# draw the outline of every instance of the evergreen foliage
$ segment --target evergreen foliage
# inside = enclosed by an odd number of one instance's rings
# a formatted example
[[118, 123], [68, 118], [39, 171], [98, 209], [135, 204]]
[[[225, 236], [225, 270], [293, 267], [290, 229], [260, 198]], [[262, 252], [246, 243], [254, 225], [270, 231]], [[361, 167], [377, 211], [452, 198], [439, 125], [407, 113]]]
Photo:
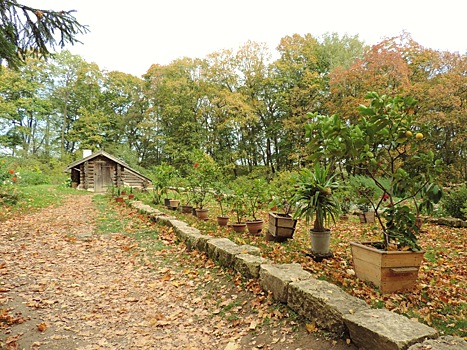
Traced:
[[56, 45], [63, 47], [68, 43], [72, 44], [79, 42], [76, 38], [77, 34], [85, 34], [88, 30], [87, 26], [79, 24], [73, 14], [76, 11], [58, 11], [39, 9], [24, 5], [19, 3], [15, 0], [4, 0], [0, 2], [0, 60], [5, 60], [10, 68], [17, 68], [22, 65], [27, 57], [45, 57], [50, 55], [50, 49], [54, 49]]

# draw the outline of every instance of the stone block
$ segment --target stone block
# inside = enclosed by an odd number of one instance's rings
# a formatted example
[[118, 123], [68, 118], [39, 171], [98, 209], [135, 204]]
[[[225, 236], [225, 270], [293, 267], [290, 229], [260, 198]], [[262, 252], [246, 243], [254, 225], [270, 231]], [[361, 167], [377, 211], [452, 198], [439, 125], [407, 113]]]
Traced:
[[243, 253], [235, 256], [234, 260], [233, 265], [234, 270], [240, 273], [244, 278], [251, 279], [259, 279], [259, 273], [261, 264], [269, 264], [270, 260], [263, 258], [259, 256], [248, 254], [243, 254]]
[[445, 336], [435, 339], [430, 339], [426, 340], [422, 343], [415, 344], [409, 347], [408, 350], [429, 350], [427, 349], [434, 350], [467, 350], [467, 342], [461, 338], [450, 336]]
[[196, 233], [201, 234], [200, 230], [197, 229], [190, 226], [186, 223], [182, 221], [178, 220], [171, 220], [171, 224], [175, 233], [179, 240], [185, 242], [188, 234], [192, 233]]
[[237, 255], [243, 254], [254, 255], [259, 256], [260, 252], [260, 248], [249, 245], [245, 245], [237, 246], [226, 245], [225, 247], [217, 247], [217, 260], [219, 264], [226, 267], [233, 268], [234, 262]]
[[187, 233], [186, 236], [185, 242], [186, 246], [190, 249], [195, 249], [206, 252], [206, 249], [201, 249], [199, 248], [203, 246], [204, 243], [204, 248], [206, 248], [206, 243], [209, 239], [213, 239], [212, 238], [211, 236], [203, 235], [199, 233]]
[[214, 239], [210, 239], [207, 243], [207, 250], [206, 252], [209, 258], [210, 258], [214, 261], [217, 261], [219, 256], [219, 252], [222, 251], [227, 251], [234, 248], [238, 247], [239, 246], [230, 240], [231, 239], [225, 238], [212, 238]]
[[349, 331], [353, 343], [362, 350], [399, 350], [406, 349], [411, 345], [415, 344], [429, 338], [433, 338], [437, 336], [437, 330], [416, 321], [411, 320], [406, 317], [384, 309], [368, 309], [349, 314], [343, 315], [345, 323]]
[[150, 217], [152, 221], [165, 225], [171, 227], [173, 226], [171, 222], [173, 220], [175, 220], [175, 218], [164, 215], [166, 214], [161, 213], [157, 212], [159, 213], [150, 214]]
[[336, 286], [328, 282], [319, 280], [315, 278], [289, 283], [287, 305], [294, 311], [308, 319], [316, 322], [319, 327], [327, 330], [341, 336], [347, 333], [347, 328], [345, 324], [343, 316], [357, 312], [357, 311], [369, 309], [368, 305], [364, 301], [349, 295]]
[[134, 208], [135, 209], [139, 209], [139, 208], [143, 203], [140, 201], [133, 201], [131, 202], [130, 203], [130, 207]]
[[276, 300], [286, 303], [288, 298], [288, 287], [291, 282], [312, 278], [311, 274], [302, 269], [302, 267], [298, 264], [295, 263], [291, 264], [264, 264], [260, 266], [260, 285], [263, 290], [271, 292]]
[[443, 225], [451, 227], [462, 227], [463, 220], [456, 218], [444, 217], [446, 218], [438, 218], [438, 223], [439, 225]]
[[213, 238], [212, 236], [200, 234], [198, 237], [196, 245], [196, 249], [202, 252], [207, 252], [207, 242]]

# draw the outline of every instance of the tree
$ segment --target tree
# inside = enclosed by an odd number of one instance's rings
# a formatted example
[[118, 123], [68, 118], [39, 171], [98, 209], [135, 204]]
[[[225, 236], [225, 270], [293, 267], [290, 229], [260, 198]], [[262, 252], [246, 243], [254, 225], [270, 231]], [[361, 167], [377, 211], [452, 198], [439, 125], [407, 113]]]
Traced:
[[[149, 107], [148, 100], [144, 93], [144, 81], [141, 79], [132, 75], [115, 71], [105, 74], [104, 78], [103, 95], [102, 104], [105, 117], [108, 121], [110, 127], [107, 131], [107, 143], [106, 148], [118, 146], [119, 149], [123, 143], [127, 148], [127, 152], [136, 152], [141, 163], [148, 163], [152, 157], [152, 131], [147, 127], [151, 124], [147, 112]], [[122, 156], [119, 152], [112, 150], [113, 153]]]
[[46, 96], [45, 89], [47, 78], [44, 73], [43, 62], [32, 59], [28, 59], [24, 66], [17, 70], [7, 68], [0, 70], [0, 125], [2, 130], [0, 144], [5, 147], [12, 150], [13, 153], [20, 152], [22, 156], [26, 156], [38, 153], [40, 148], [47, 149], [50, 143], [49, 117], [51, 110], [50, 102]]
[[327, 104], [328, 110], [331, 114], [336, 114], [344, 116], [350, 120], [355, 121], [359, 118], [359, 114], [355, 107], [365, 102], [365, 95], [370, 91], [375, 91], [381, 94], [386, 94], [393, 95], [409, 89], [410, 85], [410, 71], [408, 65], [400, 51], [396, 50], [390, 42], [383, 42], [373, 46], [365, 52], [363, 59], [359, 59], [347, 69], [343, 67], [336, 68], [330, 75], [330, 98]]
[[[49, 95], [56, 113], [54, 122], [59, 134], [61, 158], [67, 154], [75, 151], [80, 141], [86, 142], [86, 139], [81, 139], [77, 133], [79, 129], [75, 129], [75, 124], [81, 115], [86, 114], [85, 109], [96, 113], [99, 108], [101, 113], [102, 106], [100, 104], [102, 84], [102, 73], [97, 65], [88, 63], [78, 55], [73, 55], [68, 51], [65, 50], [54, 56], [54, 59], [48, 62], [51, 85]], [[74, 132], [75, 136], [70, 138]]]
[[[58, 40], [58, 45], [63, 48], [67, 43], [73, 44], [80, 41], [76, 40], [76, 35], [88, 32], [88, 27], [77, 22], [76, 18], [73, 16], [74, 10], [68, 11], [58, 11], [37, 9], [24, 5], [20, 4], [15, 0], [5, 0], [0, 2], [0, 64], [4, 59], [10, 68], [16, 69], [25, 62], [26, 57], [30, 56], [37, 57], [45, 57], [50, 55], [49, 47], [54, 50]], [[59, 37], [55, 34], [59, 31]]]
[[436, 184], [442, 169], [440, 160], [436, 160], [433, 152], [424, 145], [424, 133], [429, 133], [429, 126], [423, 123], [418, 123], [412, 116], [417, 102], [411, 97], [380, 95], [371, 91], [365, 97], [370, 101], [368, 106], [360, 105], [359, 112], [361, 117], [355, 125], [347, 125], [346, 130], [341, 127], [346, 122], [335, 116], [312, 116], [316, 120], [307, 126], [307, 135], [310, 141], [310, 159], [317, 163], [332, 159], [349, 167], [356, 167], [366, 176], [383, 192], [382, 196], [366, 198], [374, 210], [383, 232], [385, 250], [394, 244], [399, 248], [418, 250], [417, 235], [419, 231], [418, 218], [421, 208], [431, 209], [441, 198], [441, 187]]
[[304, 128], [308, 121], [307, 113], [313, 111], [321, 111], [323, 104], [323, 91], [325, 83], [320, 73], [319, 60], [319, 43], [310, 33], [303, 36], [295, 35], [282, 38], [278, 50], [281, 57], [273, 63], [273, 83], [277, 89], [276, 98], [280, 110], [283, 132], [279, 146], [281, 156], [280, 163], [286, 165], [303, 163], [306, 157], [306, 153], [303, 141], [305, 139]]
[[148, 98], [152, 106], [150, 111], [154, 125], [156, 125], [161, 136], [155, 146], [159, 149], [160, 155], [159, 163], [166, 161], [177, 167], [186, 162], [186, 155], [194, 149], [202, 149], [206, 135], [205, 121], [202, 117], [204, 100], [200, 89], [199, 78], [201, 61], [188, 58], [176, 60], [165, 66], [153, 65], [145, 76]]

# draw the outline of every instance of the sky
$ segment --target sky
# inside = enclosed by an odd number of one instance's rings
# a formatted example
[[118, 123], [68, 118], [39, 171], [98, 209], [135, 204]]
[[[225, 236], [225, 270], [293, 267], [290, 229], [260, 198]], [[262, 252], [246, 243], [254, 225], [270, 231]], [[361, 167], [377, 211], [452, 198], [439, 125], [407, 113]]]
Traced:
[[119, 71], [139, 76], [147, 72], [152, 64], [165, 65], [181, 57], [202, 58], [211, 53], [225, 49], [237, 49], [249, 40], [267, 44], [273, 54], [281, 38], [296, 33], [302, 35], [309, 33], [318, 38], [325, 33], [337, 33], [341, 35], [358, 35], [359, 39], [370, 45], [375, 44], [387, 37], [397, 36], [404, 31], [409, 32], [414, 40], [425, 47], [443, 51], [467, 53], [467, 44], [463, 2], [456, 0], [433, 1], [419, 0], [319, 0], [172, 0], [17, 0], [22, 3], [42, 9], [65, 10], [76, 10], [75, 16], [81, 24], [89, 25], [90, 32], [78, 39], [84, 43], [65, 47], [70, 51], [83, 57], [86, 61], [97, 63], [101, 69]]

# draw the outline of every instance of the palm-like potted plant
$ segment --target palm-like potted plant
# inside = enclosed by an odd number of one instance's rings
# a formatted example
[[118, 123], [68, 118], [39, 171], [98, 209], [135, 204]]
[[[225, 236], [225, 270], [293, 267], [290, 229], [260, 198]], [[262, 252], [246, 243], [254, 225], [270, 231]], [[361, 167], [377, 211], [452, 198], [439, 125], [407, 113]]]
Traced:
[[423, 252], [418, 242], [419, 225], [418, 221], [419, 207], [422, 202], [425, 208], [433, 207], [429, 203], [435, 203], [440, 200], [442, 193], [441, 188], [435, 183], [440, 167], [440, 161], [435, 160], [433, 152], [427, 150], [423, 143], [424, 137], [423, 132], [429, 131], [429, 126], [418, 123], [412, 118], [416, 102], [413, 98], [400, 96], [390, 97], [372, 92], [367, 94], [369, 105], [360, 107], [361, 117], [354, 126], [336, 117], [311, 115], [315, 122], [307, 126], [307, 133], [311, 141], [311, 151], [317, 157], [324, 157], [368, 177], [380, 191], [381, 195], [367, 198], [381, 228], [382, 240], [375, 242], [351, 242], [354, 266], [357, 277], [371, 282], [381, 288], [382, 293], [412, 288], [415, 284], [419, 267], [423, 258]]
[[330, 237], [331, 231], [327, 226], [331, 221], [335, 223], [335, 219], [339, 212], [339, 205], [333, 191], [338, 190], [339, 184], [335, 179], [336, 174], [332, 173], [329, 165], [325, 167], [319, 163], [315, 163], [313, 170], [304, 167], [298, 174], [295, 186], [295, 190], [291, 200], [296, 207], [294, 218], [305, 218], [307, 224], [313, 222], [313, 226], [310, 230], [311, 250], [311, 256], [315, 259], [320, 260], [332, 256], [330, 249]]

